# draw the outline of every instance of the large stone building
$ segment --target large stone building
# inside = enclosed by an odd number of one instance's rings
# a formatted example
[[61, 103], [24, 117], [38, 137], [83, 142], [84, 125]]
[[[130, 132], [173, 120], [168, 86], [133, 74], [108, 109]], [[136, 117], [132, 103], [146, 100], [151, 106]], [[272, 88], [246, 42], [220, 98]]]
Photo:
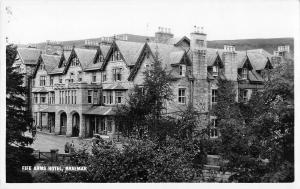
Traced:
[[272, 55], [262, 49], [254, 49], [246, 51], [237, 51], [234, 46], [225, 45], [223, 49], [217, 49], [207, 48], [206, 34], [197, 30], [191, 33], [190, 37], [174, 38], [170, 31], [160, 28], [153, 39], [149, 39], [144, 42], [136, 42], [115, 39], [110, 43], [100, 44], [93, 48], [72, 48], [70, 52], [62, 50], [61, 54], [52, 55], [40, 54], [35, 62], [36, 66], [32, 76], [31, 88], [32, 98], [32, 114], [36, 125], [39, 129], [61, 135], [85, 137], [91, 137], [96, 133], [113, 137], [117, 131], [115, 124], [114, 117], [116, 106], [124, 103], [134, 85], [143, 85], [143, 72], [147, 69], [151, 69], [154, 59], [159, 58], [163, 66], [174, 78], [172, 85], [174, 96], [172, 100], [166, 103], [166, 113], [171, 114], [184, 110], [190, 102], [199, 113], [199, 129], [211, 126], [210, 138], [216, 138], [219, 134], [215, 126], [215, 117], [212, 111], [216, 102], [217, 77], [225, 78], [234, 81], [238, 100], [248, 101], [253, 91], [262, 88], [264, 81], [268, 79], [268, 73], [272, 66]]

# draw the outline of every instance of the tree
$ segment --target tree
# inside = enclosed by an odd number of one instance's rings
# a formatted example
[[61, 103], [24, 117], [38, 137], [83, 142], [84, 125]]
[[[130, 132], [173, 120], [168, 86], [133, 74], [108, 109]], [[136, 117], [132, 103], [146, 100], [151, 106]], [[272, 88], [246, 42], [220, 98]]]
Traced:
[[[153, 66], [149, 69], [144, 72], [144, 81], [141, 88], [140, 86], [135, 86], [130, 95], [127, 103], [119, 107], [116, 116], [117, 122], [122, 129], [128, 135], [136, 135], [140, 138], [146, 137], [157, 138], [159, 132], [160, 133], [162, 125], [159, 123], [164, 123], [168, 124], [165, 118], [162, 119], [162, 112], [165, 108], [164, 103], [172, 98], [172, 91], [171, 86], [172, 78], [166, 69], [162, 67], [162, 62], [159, 60], [158, 55], [154, 58]], [[159, 121], [163, 120], [163, 122]], [[122, 123], [122, 127], [120, 126]]]
[[32, 180], [31, 175], [21, 171], [21, 167], [25, 165], [34, 165], [35, 159], [32, 155], [33, 149], [25, 147], [33, 142], [32, 138], [25, 136], [24, 134], [30, 127], [31, 129], [32, 120], [27, 113], [25, 109], [25, 102], [26, 88], [22, 86], [23, 82], [23, 76], [15, 71], [13, 64], [16, 58], [17, 52], [16, 48], [9, 44], [6, 49], [6, 178], [7, 182], [31, 182]]
[[229, 161], [225, 169], [236, 173], [229, 179], [241, 182], [292, 182], [294, 179], [294, 88], [292, 71], [293, 63], [289, 60], [289, 64], [281, 66], [273, 70], [269, 81], [267, 81], [263, 89], [258, 91], [254, 91], [248, 103], [243, 102], [239, 103], [235, 102], [235, 97], [233, 92], [233, 85], [228, 81], [223, 81], [219, 82], [219, 89], [217, 94], [218, 102], [216, 108], [216, 113], [219, 120], [218, 125], [221, 131], [221, 136], [220, 155]]

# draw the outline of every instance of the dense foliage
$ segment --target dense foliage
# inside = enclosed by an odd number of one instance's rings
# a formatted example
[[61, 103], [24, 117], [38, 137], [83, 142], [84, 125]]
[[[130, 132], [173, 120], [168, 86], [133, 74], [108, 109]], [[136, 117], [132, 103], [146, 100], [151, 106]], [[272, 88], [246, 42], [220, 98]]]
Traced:
[[56, 182], [140, 182], [189, 182], [193, 181], [201, 170], [205, 155], [199, 153], [198, 143], [186, 142], [171, 139], [166, 141], [164, 145], [159, 144], [146, 140], [132, 140], [127, 143], [122, 150], [120, 150], [114, 147], [96, 146], [93, 149], [93, 153], [92, 155], [83, 150], [77, 152], [75, 157], [72, 158], [68, 165], [87, 166], [87, 172], [61, 172], [54, 175], [50, 173], [41, 173], [45, 176], [37, 175], [36, 182], [47, 182], [46, 179]]
[[116, 118], [120, 129], [126, 136], [136, 136], [139, 138], [157, 138], [158, 131], [160, 131], [160, 121], [163, 120], [162, 116], [162, 112], [165, 107], [164, 103], [172, 98], [172, 91], [171, 87], [172, 77], [168, 73], [165, 68], [163, 68], [160, 61], [158, 57], [156, 57], [153, 63], [151, 68], [147, 69], [144, 73], [144, 83], [140, 86], [135, 86], [133, 90], [129, 96], [128, 101], [125, 105], [121, 105], [118, 109]]
[[232, 81], [219, 80], [218, 98], [218, 102], [216, 106], [216, 113], [219, 119], [218, 123], [221, 133], [221, 143], [218, 149], [220, 155], [229, 161], [225, 169], [236, 173], [230, 179], [240, 182], [292, 182], [294, 178], [294, 93], [293, 78], [291, 68], [293, 65], [289, 64], [287, 68], [279, 67], [274, 70], [271, 78], [262, 90], [255, 91], [248, 103], [240, 102], [242, 103], [235, 102], [235, 93]]
[[6, 49], [6, 182], [31, 182], [32, 180], [31, 175], [27, 173], [23, 173], [21, 167], [25, 165], [34, 165], [35, 160], [32, 154], [33, 149], [25, 147], [33, 142], [30, 137], [26, 137], [24, 134], [31, 126], [32, 121], [30, 117], [25, 109], [26, 106], [24, 101], [26, 93], [26, 88], [22, 86], [23, 82], [23, 76], [15, 71], [13, 64], [16, 58], [17, 52], [16, 47], [9, 45]]

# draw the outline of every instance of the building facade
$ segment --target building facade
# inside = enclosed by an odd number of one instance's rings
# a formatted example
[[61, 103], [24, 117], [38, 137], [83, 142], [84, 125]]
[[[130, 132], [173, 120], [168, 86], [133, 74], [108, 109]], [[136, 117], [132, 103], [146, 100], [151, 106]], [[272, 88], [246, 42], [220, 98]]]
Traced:
[[174, 77], [172, 85], [174, 98], [165, 104], [167, 114], [173, 114], [185, 110], [188, 104], [192, 104], [199, 114], [199, 130], [210, 126], [210, 138], [216, 138], [220, 135], [216, 126], [216, 118], [213, 113], [214, 106], [217, 100], [217, 77], [234, 81], [237, 94], [237, 101], [247, 101], [254, 90], [258, 90], [263, 87], [264, 81], [268, 79], [269, 70], [273, 68], [272, 63], [272, 55], [261, 49], [254, 49], [246, 51], [237, 51], [234, 46], [225, 45], [223, 49], [207, 48], [206, 34], [197, 30], [191, 33], [190, 37], [175, 38], [168, 30], [160, 29], [155, 35], [154, 39], [143, 42], [133, 42], [126, 40], [114, 40], [110, 43], [101, 44], [93, 48], [72, 48], [70, 52], [62, 50], [61, 55], [54, 55], [40, 54], [36, 61], [31, 83], [32, 105], [32, 113], [36, 126], [41, 130], [61, 135], [80, 137], [92, 137], [95, 133], [113, 138], [118, 133], [114, 118], [116, 107], [126, 102], [129, 94], [135, 85], [143, 85], [143, 72], [151, 67], [155, 59], [159, 59], [163, 67]]

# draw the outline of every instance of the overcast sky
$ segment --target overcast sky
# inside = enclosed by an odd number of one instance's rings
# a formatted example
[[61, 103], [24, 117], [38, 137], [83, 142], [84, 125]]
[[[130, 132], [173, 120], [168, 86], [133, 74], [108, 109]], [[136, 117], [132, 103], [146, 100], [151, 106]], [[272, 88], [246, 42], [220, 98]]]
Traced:
[[298, 13], [299, 6], [297, 0], [266, 0], [262, 1], [254, 0], [218, 0], [203, 1], [183, 0], [159, 0], [99, 0], [81, 1], [63, 0], [58, 1], [42, 0], [31, 1], [23, 0], [21, 1], [8, 1], [4, 2], [4, 7], [8, 6], [12, 13], [12, 16], [8, 15], [9, 23], [5, 20], [6, 25], [5, 29], [10, 42], [19, 43], [26, 43], [41, 42], [47, 40], [69, 40], [91, 38], [126, 33], [153, 36], [159, 25], [160, 26], [171, 28], [171, 32], [176, 36], [189, 35], [195, 25], [204, 27], [204, 31], [208, 34], [208, 40], [230, 39], [263, 38], [293, 37], [297, 29]]

